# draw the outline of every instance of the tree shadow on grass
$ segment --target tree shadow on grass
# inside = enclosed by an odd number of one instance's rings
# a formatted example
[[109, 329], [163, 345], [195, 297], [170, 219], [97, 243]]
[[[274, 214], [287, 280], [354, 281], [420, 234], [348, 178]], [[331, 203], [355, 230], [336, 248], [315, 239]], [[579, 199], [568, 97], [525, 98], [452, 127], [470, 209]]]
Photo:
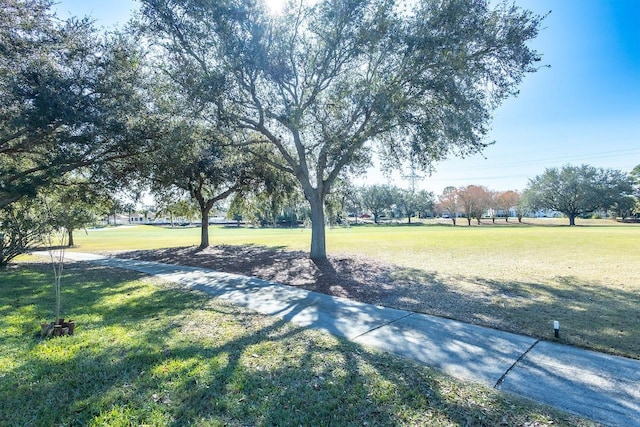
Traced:
[[397, 267], [367, 259], [333, 256], [325, 262], [314, 263], [305, 252], [281, 250], [259, 246], [228, 246], [224, 245], [201, 250], [193, 247], [176, 248], [152, 251], [138, 251], [123, 253], [118, 256], [200, 267], [246, 275], [322, 293], [367, 303], [439, 316], [539, 338], [553, 340], [553, 320], [560, 320], [562, 330], [560, 342], [634, 358], [640, 358], [640, 297], [637, 293], [569, 276], [560, 276], [550, 279], [545, 283], [491, 280], [481, 277], [443, 277], [436, 272], [409, 268]]
[[[601, 283], [582, 280], [572, 276], [560, 276], [552, 278], [545, 283], [491, 280], [481, 277], [467, 277], [439, 278], [434, 274], [412, 269], [398, 268], [393, 274], [401, 294], [410, 296], [405, 305], [409, 310], [455, 319], [474, 324], [623, 356], [640, 359], [640, 297], [638, 293], [607, 286]], [[554, 337], [553, 320], [559, 321], [561, 326], [560, 340]], [[396, 303], [390, 301], [392, 307]]]
[[[112, 424], [194, 425], [203, 424], [256, 425], [374, 425], [427, 424], [433, 421], [463, 425], [519, 424], [548, 416], [547, 409], [536, 407], [521, 408], [517, 400], [446, 379], [443, 375], [401, 359], [368, 351], [356, 345], [317, 331], [309, 331], [274, 317], [266, 317], [212, 299], [203, 295], [160, 284], [149, 288], [140, 274], [102, 267], [91, 267], [78, 263], [67, 269], [63, 298], [78, 308], [80, 326], [75, 336], [42, 341], [22, 336], [4, 336], [3, 341], [10, 346], [17, 340], [30, 340], [30, 344], [4, 372], [0, 392], [0, 425], [63, 425]], [[42, 296], [33, 302], [40, 311], [47, 311], [48, 301]], [[0, 303], [4, 302], [15, 289], [0, 289]], [[34, 276], [32, 291], [41, 287], [40, 279]], [[26, 284], [20, 284], [20, 292], [30, 292]], [[564, 422], [576, 421], [569, 416]]]
[[[476, 281], [501, 292], [493, 302], [499, 307], [503, 306], [508, 316], [504, 320], [504, 328], [513, 323], [513, 327], [525, 331], [530, 335], [545, 339], [557, 340], [553, 337], [553, 320], [559, 321], [561, 326], [560, 342], [577, 346], [633, 358], [640, 359], [640, 294], [607, 286], [601, 283], [582, 280], [572, 276], [557, 276], [544, 283], [506, 283], [477, 278]], [[503, 291], [517, 289], [521, 296], [514, 298]]]

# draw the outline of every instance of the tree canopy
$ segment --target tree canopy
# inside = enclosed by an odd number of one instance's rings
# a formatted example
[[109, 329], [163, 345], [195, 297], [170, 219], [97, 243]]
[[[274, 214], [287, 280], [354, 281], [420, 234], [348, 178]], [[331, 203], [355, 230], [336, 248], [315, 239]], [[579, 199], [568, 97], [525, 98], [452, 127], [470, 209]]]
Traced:
[[444, 189], [442, 194], [438, 198], [438, 203], [437, 207], [441, 214], [449, 215], [452, 222], [454, 226], [456, 225], [457, 215], [460, 208], [462, 204], [458, 192], [457, 188], [449, 186]]
[[498, 192], [495, 197], [495, 204], [497, 209], [501, 210], [504, 216], [506, 222], [508, 222], [511, 210], [515, 208], [517, 214], [520, 201], [521, 197], [521, 193], [516, 191], [510, 190], [503, 192]]
[[50, 9], [52, 2], [45, 0], [0, 0], [0, 119], [0, 207], [4, 207], [26, 196], [34, 196], [37, 190], [69, 171], [79, 168], [106, 168], [112, 162], [134, 155], [145, 149], [153, 140], [156, 134], [153, 122], [148, 115], [140, 59], [143, 53], [129, 38], [122, 35], [99, 35], [89, 20], [72, 19], [62, 22], [54, 16]]
[[458, 199], [467, 219], [469, 226], [471, 223], [472, 218], [476, 218], [478, 224], [480, 224], [480, 220], [491, 204], [491, 194], [484, 186], [470, 185], [469, 186], [458, 188], [457, 193]]
[[417, 214], [419, 215], [427, 211], [430, 211], [433, 207], [433, 194], [424, 190], [417, 191], [400, 189], [397, 195], [398, 202], [397, 206], [407, 218], [410, 225], [412, 216]]
[[200, 248], [209, 247], [208, 221], [210, 213], [215, 204], [259, 180], [262, 176], [249, 157], [240, 155], [237, 148], [228, 144], [225, 136], [221, 133], [203, 126], [195, 121], [184, 117], [173, 121], [171, 128], [161, 147], [147, 154], [145, 159], [147, 175], [151, 180], [151, 189], [156, 193], [161, 193], [168, 188], [175, 188], [187, 193], [198, 204], [201, 221], [201, 237]]
[[524, 196], [530, 208], [535, 209], [549, 209], [558, 211], [568, 216], [570, 225], [575, 225], [575, 220], [578, 216], [594, 212], [598, 209], [609, 209], [633, 192], [631, 179], [628, 175], [617, 170], [596, 168], [588, 165], [574, 166], [568, 165], [561, 168], [547, 168], [543, 174], [530, 180]]
[[374, 222], [377, 223], [380, 216], [390, 209], [392, 204], [394, 203], [394, 189], [388, 185], [374, 185], [369, 187], [365, 187], [361, 189], [360, 194], [363, 207], [371, 212], [374, 217]]
[[451, 154], [465, 154], [483, 149], [492, 111], [504, 99], [513, 94], [525, 73], [534, 71], [539, 55], [526, 44], [537, 35], [542, 17], [503, 2], [492, 8], [487, 0], [418, 1], [411, 10], [392, 0], [337, 0], [313, 2], [291, 2], [277, 18], [267, 13], [262, 2], [219, 2], [142, 0], [143, 26], [174, 80], [220, 118], [242, 130], [252, 132], [254, 141], [269, 144], [274, 156], [267, 162], [296, 177], [311, 208], [312, 224], [311, 259], [326, 258], [323, 202], [341, 173], [368, 164], [375, 143], [390, 163], [410, 159], [423, 168]]
[[633, 182], [635, 195], [640, 201], [640, 165], [638, 165], [634, 167], [630, 173], [630, 176]]

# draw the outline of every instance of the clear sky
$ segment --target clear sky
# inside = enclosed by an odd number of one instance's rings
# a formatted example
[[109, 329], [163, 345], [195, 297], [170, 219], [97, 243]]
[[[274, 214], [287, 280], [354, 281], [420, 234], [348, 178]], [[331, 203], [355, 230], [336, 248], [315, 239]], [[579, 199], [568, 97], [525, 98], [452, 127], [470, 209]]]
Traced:
[[[431, 176], [424, 176], [415, 185], [439, 194], [445, 186], [484, 185], [494, 190], [524, 189], [529, 179], [543, 172], [547, 167], [586, 163], [595, 166], [629, 171], [640, 162], [640, 0], [517, 0], [516, 4], [540, 14], [551, 12], [543, 24], [544, 29], [531, 45], [543, 55], [543, 64], [551, 65], [525, 77], [518, 97], [509, 99], [495, 112], [490, 139], [497, 142], [484, 152], [484, 156], [447, 160], [436, 165], [436, 172]], [[61, 18], [88, 15], [96, 19], [97, 25], [107, 27], [125, 23], [138, 4], [131, 0], [59, 0], [56, 10]], [[409, 184], [401, 175], [388, 178], [373, 170], [359, 182], [376, 183], [388, 182], [408, 188]]]

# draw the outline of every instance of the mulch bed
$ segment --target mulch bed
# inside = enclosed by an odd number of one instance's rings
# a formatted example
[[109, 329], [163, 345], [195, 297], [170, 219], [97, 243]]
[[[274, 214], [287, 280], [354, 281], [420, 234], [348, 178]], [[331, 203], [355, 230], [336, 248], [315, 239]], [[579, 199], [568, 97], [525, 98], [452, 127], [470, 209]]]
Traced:
[[372, 260], [341, 257], [329, 257], [326, 262], [315, 262], [309, 259], [308, 253], [301, 251], [293, 251], [275, 250], [258, 246], [233, 246], [223, 245], [211, 247], [201, 250], [196, 247], [185, 247], [155, 250], [128, 251], [110, 255], [124, 258], [160, 262], [170, 264], [200, 267], [259, 278], [265, 280], [294, 286], [317, 292], [364, 302], [377, 304], [388, 299], [394, 292], [394, 288], [388, 276], [394, 267]]
[[205, 268], [248, 276], [361, 302], [455, 319], [484, 326], [517, 332], [528, 332], [520, 326], [504, 320], [501, 308], [492, 303], [491, 296], [496, 291], [485, 284], [475, 283], [462, 289], [458, 286], [451, 286], [432, 272], [404, 268], [377, 261], [371, 258], [348, 256], [329, 256], [326, 262], [315, 262], [309, 259], [308, 252], [281, 250], [252, 245], [235, 246], [221, 245], [200, 250], [196, 247], [183, 247], [158, 250], [145, 250], [109, 253], [110, 256]]

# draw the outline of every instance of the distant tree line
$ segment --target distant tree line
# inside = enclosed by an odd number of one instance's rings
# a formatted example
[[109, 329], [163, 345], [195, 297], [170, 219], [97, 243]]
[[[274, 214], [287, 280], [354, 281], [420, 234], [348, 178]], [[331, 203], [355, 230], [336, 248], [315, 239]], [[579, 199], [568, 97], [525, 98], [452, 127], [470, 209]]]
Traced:
[[482, 217], [489, 216], [494, 223], [497, 217], [504, 218], [507, 223], [510, 217], [516, 217], [521, 221], [525, 210], [523, 202], [522, 193], [515, 191], [492, 191], [483, 186], [474, 185], [470, 185], [465, 187], [446, 187], [443, 192], [439, 197], [435, 206], [437, 215], [452, 219], [453, 226], [457, 224], [457, 219], [460, 217], [466, 218], [469, 226], [474, 217], [479, 224]]
[[[364, 218], [373, 220], [376, 224], [383, 218], [399, 220], [404, 219], [410, 224], [413, 218], [424, 218], [433, 216], [433, 209], [434, 197], [432, 193], [424, 190], [412, 191], [389, 185], [378, 185], [357, 187], [341, 182], [334, 187], [334, 191], [328, 196], [325, 202], [325, 210], [328, 225], [357, 223]], [[242, 209], [238, 209], [239, 203], [234, 202], [230, 211], [231, 215], [240, 215], [253, 223], [257, 222], [261, 225], [295, 225], [302, 222], [306, 219], [310, 220], [310, 212], [305, 207], [302, 196], [294, 191], [283, 197], [278, 194], [275, 200], [264, 193], [260, 200], [242, 198]]]
[[495, 222], [496, 217], [504, 217], [506, 221], [514, 214], [520, 222], [526, 214], [533, 215], [540, 210], [555, 211], [567, 217], [570, 225], [575, 225], [576, 218], [583, 217], [598, 212], [611, 212], [615, 216], [625, 219], [640, 212], [640, 165], [628, 174], [618, 170], [598, 168], [587, 165], [575, 166], [567, 165], [561, 168], [549, 168], [542, 174], [531, 179], [523, 192], [512, 191], [494, 192], [482, 186], [472, 185], [457, 188], [448, 186], [439, 197], [435, 206], [437, 213], [450, 218], [455, 226], [458, 217], [465, 217], [469, 225], [474, 217], [479, 224], [482, 217], [488, 216]]
[[[325, 200], [325, 211], [328, 225], [364, 222], [380, 223], [382, 219], [405, 220], [410, 224], [413, 218], [443, 217], [450, 219], [455, 226], [460, 218], [465, 220], [469, 226], [474, 219], [478, 224], [485, 217], [494, 222], [499, 218], [507, 222], [513, 217], [522, 222], [523, 217], [555, 212], [560, 213], [567, 217], [570, 225], [575, 225], [575, 219], [600, 212], [625, 219], [640, 212], [640, 165], [628, 174], [617, 170], [596, 168], [588, 165], [574, 166], [567, 165], [561, 168], [549, 168], [542, 174], [531, 179], [525, 191], [494, 191], [480, 185], [471, 185], [460, 187], [446, 187], [436, 199], [433, 193], [424, 190], [414, 191], [391, 185], [352, 186], [346, 181], [339, 181]], [[253, 192], [237, 193], [226, 213], [231, 218], [241, 220], [259, 226], [295, 226], [310, 218], [310, 213], [301, 194], [295, 185], [279, 179], [277, 187], [258, 186]]]

